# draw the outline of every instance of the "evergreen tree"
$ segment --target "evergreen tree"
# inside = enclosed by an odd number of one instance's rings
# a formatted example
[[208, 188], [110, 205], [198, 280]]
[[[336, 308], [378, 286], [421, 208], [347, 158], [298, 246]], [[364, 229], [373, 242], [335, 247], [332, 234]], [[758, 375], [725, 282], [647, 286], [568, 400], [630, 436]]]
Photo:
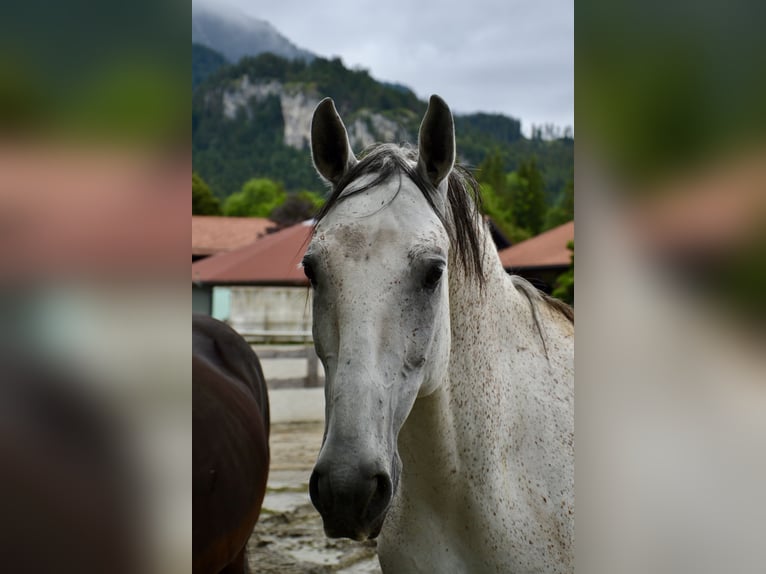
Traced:
[[527, 230], [520, 228], [515, 224], [511, 207], [508, 193], [503, 197], [498, 196], [490, 184], [483, 183], [480, 188], [484, 213], [491, 218], [494, 224], [511, 243], [515, 244], [530, 238], [531, 234]]
[[562, 195], [556, 205], [550, 208], [547, 213], [543, 230], [551, 229], [574, 219], [574, 183], [571, 178], [567, 183]]
[[488, 184], [499, 198], [503, 198], [507, 195], [506, 174], [506, 167], [502, 155], [498, 149], [494, 149], [478, 167], [476, 171], [476, 175], [477, 179], [480, 184]]
[[219, 199], [212, 193], [208, 185], [196, 173], [192, 173], [192, 215], [221, 215], [220, 203]]
[[520, 227], [528, 230], [533, 236], [541, 232], [546, 211], [545, 194], [545, 184], [541, 173], [537, 167], [536, 160], [533, 156], [531, 159], [522, 162], [515, 174], [509, 174], [508, 183], [511, 195], [515, 224]]

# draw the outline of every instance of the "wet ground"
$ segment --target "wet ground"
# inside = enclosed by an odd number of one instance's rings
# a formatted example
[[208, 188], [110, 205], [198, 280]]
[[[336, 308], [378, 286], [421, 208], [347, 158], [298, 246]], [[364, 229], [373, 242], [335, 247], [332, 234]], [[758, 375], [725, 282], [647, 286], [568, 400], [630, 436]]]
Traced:
[[375, 552], [375, 541], [360, 543], [345, 539], [327, 539], [323, 532], [321, 518], [312, 505], [308, 493], [309, 476], [321, 444], [323, 426], [321, 422], [272, 423], [270, 440], [271, 452], [271, 464], [267, 491], [260, 518], [248, 545], [249, 561], [252, 572], [268, 572], [284, 574], [340, 572], [346, 574], [381, 573]]

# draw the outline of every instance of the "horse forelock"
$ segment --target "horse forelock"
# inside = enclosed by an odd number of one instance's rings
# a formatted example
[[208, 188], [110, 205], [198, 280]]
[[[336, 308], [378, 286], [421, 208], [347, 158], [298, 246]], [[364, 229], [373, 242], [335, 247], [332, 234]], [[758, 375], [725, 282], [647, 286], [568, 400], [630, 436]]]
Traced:
[[[315, 217], [316, 225], [342, 201], [382, 184], [396, 176], [409, 178], [421, 192], [429, 205], [444, 226], [449, 238], [452, 250], [457, 254], [463, 276], [467, 279], [476, 281], [482, 290], [486, 280], [485, 271], [483, 267], [484, 245], [480, 212], [481, 199], [478, 183], [468, 169], [456, 164], [448, 176], [447, 187], [447, 210], [443, 209], [439, 200], [439, 190], [416, 168], [417, 150], [410, 145], [378, 144], [367, 148], [359, 162], [352, 166], [333, 187], [329, 197]], [[350, 185], [365, 177], [367, 182], [359, 186]], [[391, 201], [399, 194], [397, 190]]]

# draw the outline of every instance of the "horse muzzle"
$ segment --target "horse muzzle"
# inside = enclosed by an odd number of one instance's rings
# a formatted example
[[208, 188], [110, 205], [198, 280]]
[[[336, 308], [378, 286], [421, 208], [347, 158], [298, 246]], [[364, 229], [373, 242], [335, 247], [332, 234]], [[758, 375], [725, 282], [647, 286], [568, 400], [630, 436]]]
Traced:
[[352, 468], [338, 464], [332, 464], [328, 461], [319, 461], [315, 467], [310, 479], [309, 489], [312, 502], [322, 517], [326, 536], [333, 538], [344, 537], [359, 541], [378, 537], [393, 496], [394, 486], [390, 473], [378, 465], [361, 465], [357, 468]]

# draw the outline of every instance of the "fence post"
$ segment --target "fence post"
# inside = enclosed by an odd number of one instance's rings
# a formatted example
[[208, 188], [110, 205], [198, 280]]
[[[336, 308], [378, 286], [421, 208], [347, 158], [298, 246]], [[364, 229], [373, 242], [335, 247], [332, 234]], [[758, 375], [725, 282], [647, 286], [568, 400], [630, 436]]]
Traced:
[[319, 386], [318, 371], [318, 358], [313, 345], [309, 345], [307, 348], [307, 357], [308, 369], [305, 386], [308, 387], [315, 387]]

